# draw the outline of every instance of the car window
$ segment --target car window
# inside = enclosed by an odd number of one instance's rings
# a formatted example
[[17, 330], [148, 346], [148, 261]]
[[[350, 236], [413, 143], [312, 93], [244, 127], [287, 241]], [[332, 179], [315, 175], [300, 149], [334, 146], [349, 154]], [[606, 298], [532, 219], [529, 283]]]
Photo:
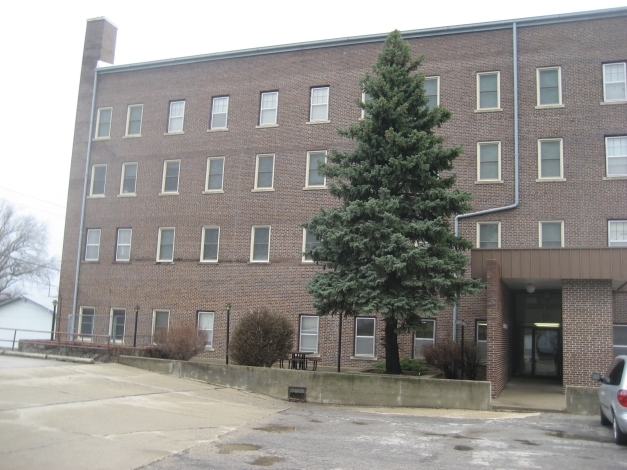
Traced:
[[611, 371], [608, 375], [610, 385], [620, 385], [624, 369], [625, 361], [619, 360]]

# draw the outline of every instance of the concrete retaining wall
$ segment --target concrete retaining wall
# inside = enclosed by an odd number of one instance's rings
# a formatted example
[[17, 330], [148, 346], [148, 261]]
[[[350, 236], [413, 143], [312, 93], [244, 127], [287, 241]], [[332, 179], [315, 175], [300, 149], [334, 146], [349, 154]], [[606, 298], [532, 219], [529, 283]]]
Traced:
[[568, 413], [584, 415], [596, 415], [600, 413], [599, 394], [599, 388], [593, 387], [571, 386], [566, 386], [566, 409]]
[[288, 399], [288, 387], [306, 387], [306, 402], [345, 405], [400, 407], [412, 407], [490, 410], [490, 382], [434, 379], [416, 377], [310, 371], [293, 370], [164, 360], [124, 356], [120, 356], [119, 362], [126, 365], [164, 374], [187, 378], [267, 395], [280, 399]]

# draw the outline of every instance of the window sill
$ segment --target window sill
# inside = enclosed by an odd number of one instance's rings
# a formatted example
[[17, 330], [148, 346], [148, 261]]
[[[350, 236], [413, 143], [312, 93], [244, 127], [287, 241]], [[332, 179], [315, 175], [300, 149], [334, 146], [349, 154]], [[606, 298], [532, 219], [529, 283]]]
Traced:
[[130, 197], [135, 197], [138, 195], [135, 193], [128, 193], [126, 194], [118, 194], [117, 197], [123, 197], [121, 198]]
[[115, 263], [116, 264], [131, 264], [131, 260], [130, 259], [128, 260], [117, 260], [116, 258]]
[[140, 138], [143, 136], [140, 134], [136, 135], [127, 135], [123, 136], [123, 139], [129, 139]]
[[497, 112], [501, 112], [504, 110], [501, 108], [488, 108], [486, 109], [476, 109], [475, 108], [474, 113], [486, 113]]
[[105, 198], [105, 195], [103, 194], [101, 195], [90, 195], [86, 197], [89, 199], [94, 199]]
[[265, 124], [263, 125], [258, 125], [254, 128], [258, 129], [269, 128], [275, 128], [280, 126], [277, 124]]
[[536, 182], [542, 183], [545, 182], [564, 182], [567, 180], [564, 178], [540, 178], [536, 179]]
[[315, 121], [310, 121], [306, 122], [307, 125], [324, 124], [330, 123], [332, 121], [328, 120], [319, 120]]
[[95, 141], [111, 140], [110, 136], [106, 136], [108, 137], [96, 137], [91, 140]]
[[350, 356], [350, 360], [361, 361], [375, 362], [379, 359], [375, 356], [367, 356], [363, 355], [365, 356]]
[[162, 196], [178, 196], [179, 194], [179, 192], [161, 192], [157, 195]]
[[248, 264], [258, 265], [260, 264], [264, 264], [268, 265], [270, 264], [269, 260], [258, 261], [250, 260]]
[[164, 133], [164, 136], [181, 135], [186, 133], [183, 131], [176, 131], [174, 132], [168, 132]]
[[605, 176], [601, 179], [606, 180], [627, 180], [627, 175], [619, 175], [615, 176]]
[[539, 105], [535, 106], [535, 109], [550, 109], [559, 108], [563, 108], [566, 106], [563, 104], [548, 104], [546, 105]]
[[205, 351], [209, 351], [211, 352], [215, 351], [215, 348], [210, 346], [206, 346], [204, 349]]
[[306, 186], [302, 188], [302, 189], [306, 191], [317, 190], [326, 190], [327, 188], [326, 184], [325, 186]]
[[200, 259], [199, 264], [203, 265], [208, 264], [218, 264], [218, 260], [201, 260]]
[[600, 105], [623, 105], [627, 104], [627, 100], [617, 100], [615, 101], [605, 101], [600, 103]]
[[256, 189], [252, 189], [251, 192], [273, 192], [276, 190], [273, 188], [254, 188]]
[[92, 260], [84, 259], [83, 261], [84, 263], [95, 264], [99, 264], [99, 260], [95, 259], [97, 260]]
[[213, 129], [209, 129], [206, 131], [210, 133], [213, 132], [227, 132], [230, 130], [227, 128], [217, 128]]
[[304, 258], [301, 262], [301, 264], [307, 265], [311, 265], [315, 264], [313, 260], [304, 260]]
[[505, 182], [502, 180], [479, 180], [474, 182], [478, 185], [489, 184], [502, 184]]
[[206, 190], [201, 192], [203, 193], [201, 194], [223, 194], [224, 192], [224, 190]]

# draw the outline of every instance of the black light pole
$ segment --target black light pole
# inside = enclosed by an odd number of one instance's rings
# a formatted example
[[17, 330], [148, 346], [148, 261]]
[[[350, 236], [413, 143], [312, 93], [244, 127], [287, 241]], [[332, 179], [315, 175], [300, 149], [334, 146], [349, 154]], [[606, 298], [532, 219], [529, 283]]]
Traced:
[[228, 366], [229, 360], [228, 352], [229, 346], [230, 326], [230, 319], [231, 303], [227, 303], [226, 305], [227, 313], [227, 317], [226, 338], [226, 363]]
[[340, 313], [339, 316], [339, 325], [338, 346], [338, 355], [337, 372], [340, 373], [341, 356], [342, 328], [342, 313]]
[[53, 313], [51, 331], [51, 341], [55, 340], [54, 339], [54, 335], [56, 319], [56, 311], [58, 303], [58, 301], [56, 299], [52, 301], [53, 307]]
[[137, 332], [138, 320], [138, 313], [140, 309], [140, 308], [137, 304], [134, 309], [135, 315], [135, 323], [134, 334], [133, 347], [136, 347]]
[[459, 320], [455, 323], [462, 326], [461, 327], [461, 380], [465, 379], [464, 378], [464, 327], [467, 326], [467, 322], [463, 320]]

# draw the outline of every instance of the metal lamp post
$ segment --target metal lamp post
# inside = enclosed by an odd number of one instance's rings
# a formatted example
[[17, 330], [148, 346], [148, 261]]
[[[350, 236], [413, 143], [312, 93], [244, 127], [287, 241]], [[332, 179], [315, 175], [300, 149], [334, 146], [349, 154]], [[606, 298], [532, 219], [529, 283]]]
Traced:
[[56, 299], [52, 301], [53, 307], [52, 325], [51, 328], [51, 341], [55, 340], [54, 339], [54, 335], [56, 319], [56, 311], [58, 303]]
[[457, 320], [456, 324], [461, 326], [461, 380], [463, 380], [464, 376], [464, 329], [467, 325], [467, 321], [461, 320]]
[[230, 318], [231, 304], [230, 302], [226, 304], [227, 317], [226, 336], [226, 363], [228, 366], [229, 360], [228, 352], [229, 348], [230, 324]]
[[135, 315], [135, 321], [134, 334], [133, 347], [136, 347], [137, 332], [138, 322], [138, 313], [140, 309], [140, 308], [137, 304], [134, 309]]

